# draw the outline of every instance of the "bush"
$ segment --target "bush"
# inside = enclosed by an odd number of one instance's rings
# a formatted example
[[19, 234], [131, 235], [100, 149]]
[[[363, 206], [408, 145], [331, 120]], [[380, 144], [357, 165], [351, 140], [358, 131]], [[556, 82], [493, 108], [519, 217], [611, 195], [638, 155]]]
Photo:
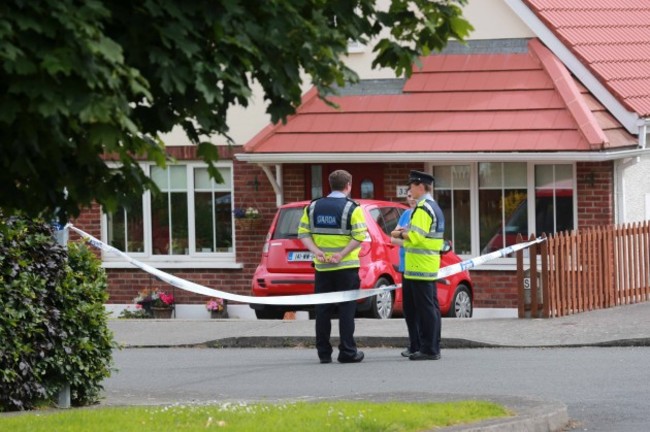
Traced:
[[84, 405], [97, 402], [101, 388], [101, 382], [110, 375], [112, 363], [112, 349], [116, 346], [108, 326], [104, 304], [107, 299], [105, 274], [98, 259], [84, 245], [70, 244], [68, 251], [56, 244], [50, 227], [42, 222], [26, 220], [18, 217], [5, 218], [0, 215], [0, 318], [0, 394], [0, 411], [29, 409], [40, 403], [50, 403], [65, 383], [70, 383], [71, 400], [74, 405]]

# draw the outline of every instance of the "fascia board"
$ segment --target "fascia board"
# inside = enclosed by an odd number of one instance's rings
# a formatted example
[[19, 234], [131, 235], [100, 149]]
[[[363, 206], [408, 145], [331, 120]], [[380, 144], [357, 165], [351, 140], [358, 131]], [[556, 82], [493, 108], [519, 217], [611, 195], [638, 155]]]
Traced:
[[244, 162], [263, 164], [333, 163], [364, 163], [419, 162], [426, 160], [440, 162], [468, 161], [475, 162], [517, 162], [533, 160], [543, 162], [571, 161], [598, 162], [609, 161], [646, 155], [650, 155], [650, 148], [633, 148], [635, 149], [594, 152], [504, 152], [500, 153], [474, 152], [440, 152], [386, 153], [238, 153], [234, 155], [237, 160]]

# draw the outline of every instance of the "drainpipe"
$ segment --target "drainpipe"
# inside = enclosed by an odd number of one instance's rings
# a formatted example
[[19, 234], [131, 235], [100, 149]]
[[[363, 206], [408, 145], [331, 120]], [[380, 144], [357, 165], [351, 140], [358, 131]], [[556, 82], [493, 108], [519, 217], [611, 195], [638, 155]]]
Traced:
[[645, 149], [646, 148], [647, 140], [647, 132], [648, 126], [650, 123], [650, 119], [644, 119], [643, 122], [639, 128], [639, 148]]
[[275, 164], [275, 176], [267, 164], [258, 164], [262, 169], [266, 175], [275, 193], [276, 197], [276, 206], [278, 207], [284, 204], [283, 192], [282, 181], [282, 164]]

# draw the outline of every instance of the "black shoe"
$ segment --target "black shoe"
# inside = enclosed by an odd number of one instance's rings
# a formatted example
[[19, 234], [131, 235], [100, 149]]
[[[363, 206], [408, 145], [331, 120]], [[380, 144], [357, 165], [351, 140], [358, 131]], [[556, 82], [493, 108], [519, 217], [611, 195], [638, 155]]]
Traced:
[[410, 355], [409, 358], [411, 360], [438, 360], [441, 358], [440, 354], [428, 354], [422, 353], [418, 351]]
[[353, 357], [349, 358], [343, 358], [339, 356], [338, 361], [340, 363], [357, 363], [361, 362], [364, 358], [365, 357], [363, 352], [361, 351], [357, 351], [357, 352]]
[[320, 358], [320, 363], [323, 364], [331, 363], [332, 362], [332, 358], [330, 357], [324, 357]]
[[407, 347], [407, 349], [401, 352], [401, 356], [404, 357], [409, 357], [409, 356], [414, 353], [409, 349]]

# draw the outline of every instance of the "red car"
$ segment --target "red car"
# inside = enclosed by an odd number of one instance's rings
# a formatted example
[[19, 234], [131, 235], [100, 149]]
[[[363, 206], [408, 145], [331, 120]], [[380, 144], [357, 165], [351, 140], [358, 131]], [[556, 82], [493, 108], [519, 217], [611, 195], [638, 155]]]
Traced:
[[[280, 206], [272, 223], [263, 248], [261, 261], [256, 270], [252, 282], [252, 295], [258, 297], [310, 294], [314, 293], [314, 268], [312, 264], [313, 256], [297, 237], [298, 225], [308, 201], [303, 201]], [[359, 272], [362, 289], [401, 283], [401, 275], [397, 269], [399, 261], [399, 247], [390, 243], [390, 232], [397, 226], [400, 216], [408, 207], [399, 203], [363, 199], [358, 201], [364, 212], [368, 228], [368, 237], [361, 245], [360, 259], [361, 265]], [[438, 282], [438, 297], [442, 315], [454, 317], [471, 317], [473, 310], [473, 286], [468, 272], [464, 271]], [[401, 288], [359, 301], [357, 312], [375, 318], [386, 319], [402, 311], [402, 297]], [[258, 319], [281, 319], [286, 311], [305, 310], [313, 311], [313, 306], [286, 306], [251, 304]], [[447, 242], [441, 258], [441, 268], [461, 261]]]

